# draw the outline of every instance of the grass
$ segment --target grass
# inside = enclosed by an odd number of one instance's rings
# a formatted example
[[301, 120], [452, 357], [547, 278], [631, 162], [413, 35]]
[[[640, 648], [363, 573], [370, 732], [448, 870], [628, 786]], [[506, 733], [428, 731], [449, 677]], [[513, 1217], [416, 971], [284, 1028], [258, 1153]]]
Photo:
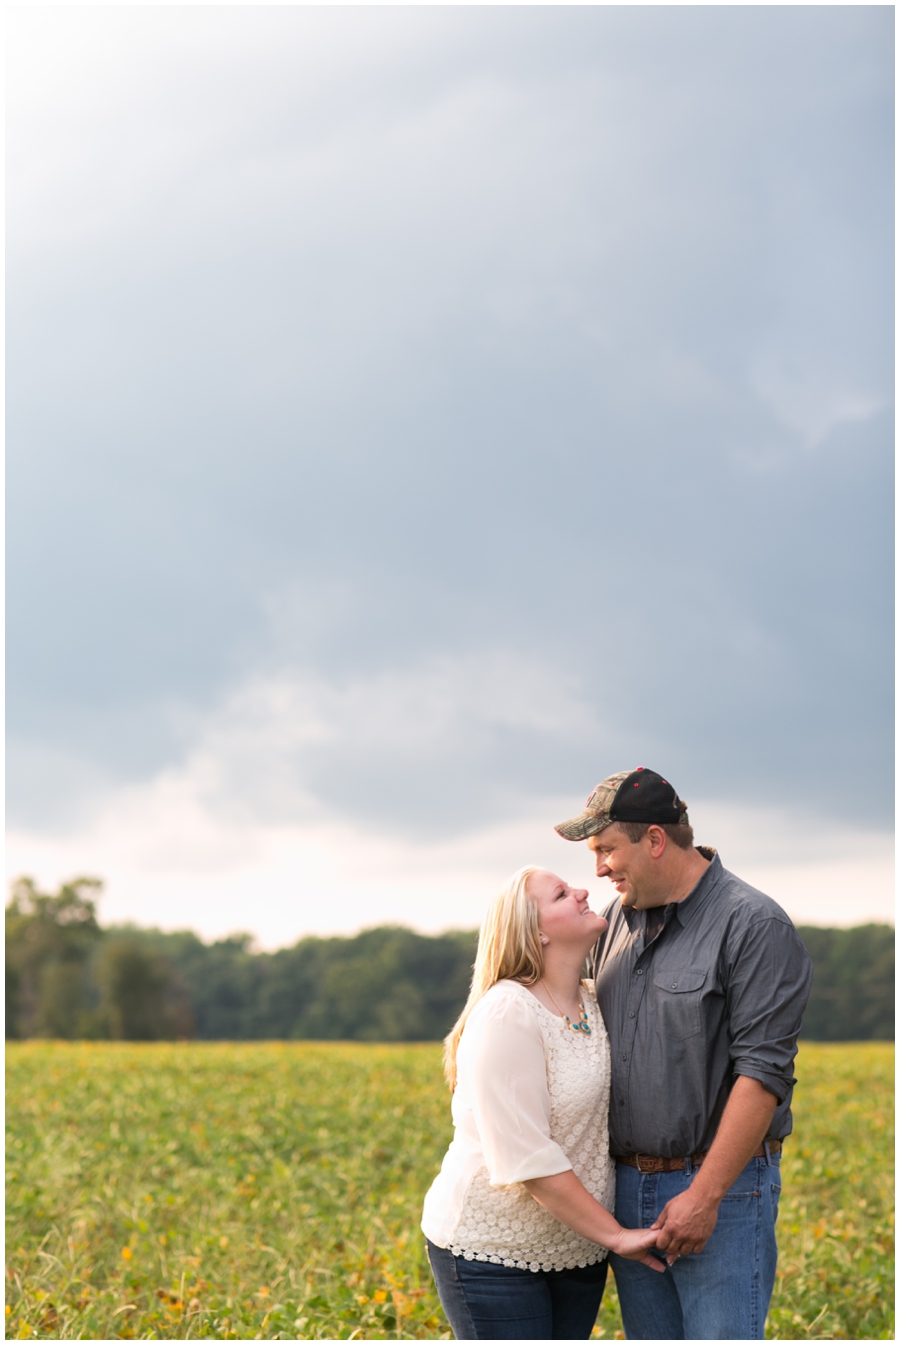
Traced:
[[[257, 1043], [150, 1045], [29, 1042], [9, 1046], [7, 1335], [15, 1338], [450, 1339], [432, 1286], [417, 1225], [421, 1202], [451, 1134], [437, 1047]], [[781, 1259], [768, 1336], [783, 1339], [893, 1339], [891, 1045], [805, 1045], [798, 1064], [795, 1135], [786, 1147], [780, 1227]], [[606, 1296], [595, 1336], [622, 1338], [613, 1289]]]

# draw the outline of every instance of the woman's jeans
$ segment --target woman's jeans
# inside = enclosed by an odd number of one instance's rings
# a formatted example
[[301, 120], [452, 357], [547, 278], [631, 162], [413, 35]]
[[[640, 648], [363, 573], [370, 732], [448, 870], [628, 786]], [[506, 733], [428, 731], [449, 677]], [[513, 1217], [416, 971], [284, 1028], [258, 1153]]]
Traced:
[[442, 1305], [457, 1340], [554, 1339], [588, 1339], [595, 1323], [607, 1274], [607, 1259], [587, 1267], [561, 1271], [535, 1272], [457, 1257], [426, 1239], [427, 1251]]
[[[777, 1256], [775, 1228], [781, 1184], [779, 1153], [750, 1161], [722, 1200], [715, 1229], [701, 1253], [680, 1258], [663, 1275], [638, 1263], [610, 1255], [627, 1339], [720, 1339], [743, 1340], [763, 1339], [766, 1316], [774, 1284]], [[617, 1163], [616, 1219], [625, 1227], [650, 1228], [667, 1202], [688, 1188], [697, 1170], [690, 1171], [689, 1161], [685, 1171], [645, 1175], [625, 1164]]]

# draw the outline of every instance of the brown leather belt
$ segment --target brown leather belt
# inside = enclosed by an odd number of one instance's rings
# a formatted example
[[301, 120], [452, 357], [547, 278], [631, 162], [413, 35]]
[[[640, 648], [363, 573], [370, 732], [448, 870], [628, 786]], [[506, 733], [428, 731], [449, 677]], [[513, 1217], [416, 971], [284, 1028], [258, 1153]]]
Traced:
[[[615, 1155], [616, 1161], [637, 1168], [639, 1172], [651, 1174], [681, 1170], [685, 1168], [686, 1159], [682, 1157], [669, 1158], [639, 1154], [633, 1154], [624, 1156]], [[690, 1155], [690, 1162], [693, 1167], [699, 1166], [708, 1155], [709, 1150]], [[782, 1145], [781, 1140], [769, 1140], [768, 1145], [768, 1153], [772, 1154], [780, 1152]], [[765, 1143], [749, 1157], [756, 1158], [767, 1156]]]

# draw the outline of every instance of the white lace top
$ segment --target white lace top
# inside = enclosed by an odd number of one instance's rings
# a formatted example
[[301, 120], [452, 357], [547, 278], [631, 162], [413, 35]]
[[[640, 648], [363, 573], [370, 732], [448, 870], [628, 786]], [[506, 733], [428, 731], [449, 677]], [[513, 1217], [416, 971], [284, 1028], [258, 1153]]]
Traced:
[[593, 1264], [606, 1256], [606, 1249], [569, 1229], [539, 1205], [522, 1184], [526, 1180], [573, 1170], [589, 1192], [611, 1213], [614, 1207], [615, 1169], [609, 1151], [607, 1124], [610, 1072], [608, 1036], [590, 982], [584, 988], [583, 997], [592, 1035], [574, 1032], [521, 984], [505, 979], [491, 988], [475, 1007], [466, 1024], [457, 1055], [458, 1083], [451, 1103], [455, 1133], [439, 1173], [425, 1199], [421, 1228], [432, 1242], [460, 1257], [534, 1270], [558, 1270]]

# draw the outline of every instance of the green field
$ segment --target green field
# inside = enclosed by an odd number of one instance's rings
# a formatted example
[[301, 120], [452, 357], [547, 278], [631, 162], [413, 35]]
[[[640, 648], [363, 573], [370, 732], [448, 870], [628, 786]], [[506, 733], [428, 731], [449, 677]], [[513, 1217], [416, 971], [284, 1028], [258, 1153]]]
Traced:
[[[449, 1100], [441, 1078], [438, 1047], [295, 1043], [148, 1045], [29, 1042], [8, 1047], [7, 1336], [18, 1338], [448, 1339], [450, 1334], [432, 1287], [418, 1227], [420, 1204], [449, 1139]], [[892, 1045], [807, 1045], [799, 1057], [795, 1133], [785, 1150], [780, 1230], [781, 1261], [768, 1335], [780, 1339], [893, 1339]], [[607, 1294], [595, 1336], [622, 1338], [614, 1291]]]

